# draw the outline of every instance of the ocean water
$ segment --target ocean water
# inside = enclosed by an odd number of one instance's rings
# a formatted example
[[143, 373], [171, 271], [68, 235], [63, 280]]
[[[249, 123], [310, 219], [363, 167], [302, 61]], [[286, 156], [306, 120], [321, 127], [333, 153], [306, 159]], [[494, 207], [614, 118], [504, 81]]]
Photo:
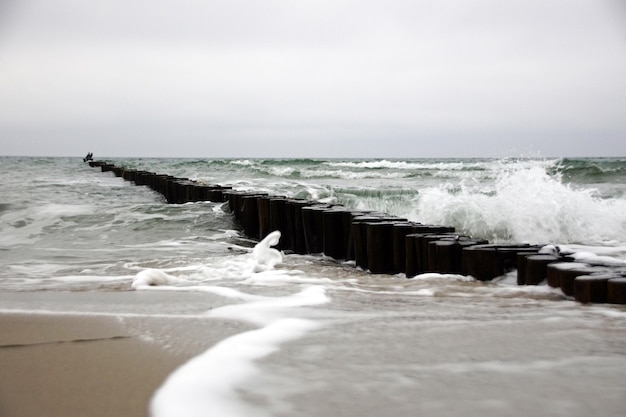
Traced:
[[[456, 275], [424, 274], [408, 280], [402, 274], [381, 277], [320, 255], [285, 254], [273, 248], [280, 235], [272, 234], [260, 243], [245, 238], [224, 204], [205, 202], [169, 206], [159, 194], [88, 166], [79, 158], [0, 157], [0, 288], [2, 300], [0, 312], [112, 315], [119, 318], [144, 317], [163, 321], [165, 328], [236, 322], [238, 331], [221, 338], [196, 336], [200, 353], [167, 378], [148, 406], [152, 416], [344, 416], [415, 415], [438, 416], [470, 414], [527, 416], [532, 413], [560, 416], [623, 415], [626, 411], [626, 307], [614, 305], [583, 306], [548, 286], [518, 287], [512, 274], [487, 283]], [[218, 159], [178, 159], [110, 158], [113, 164], [222, 185], [385, 212], [421, 222], [454, 226], [457, 231], [494, 242], [554, 244], [575, 252], [581, 260], [596, 258], [626, 267], [626, 158], [413, 159], [405, 160]], [[107, 308], [81, 301], [71, 308], [22, 301], [21, 293], [63, 292], [82, 299], [95, 295], [116, 297]], [[155, 335], [137, 327], [137, 335], [172, 349], [185, 350], [165, 331]], [[158, 298], [158, 294], [176, 294], [177, 304]], [[130, 294], [151, 294], [149, 303], [133, 298]]]

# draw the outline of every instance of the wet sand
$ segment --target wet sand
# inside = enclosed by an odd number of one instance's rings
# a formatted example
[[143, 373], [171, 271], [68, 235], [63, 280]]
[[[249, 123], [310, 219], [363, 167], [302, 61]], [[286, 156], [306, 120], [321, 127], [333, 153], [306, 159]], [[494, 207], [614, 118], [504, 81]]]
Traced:
[[189, 360], [225, 338], [249, 329], [251, 326], [230, 320], [207, 319], [203, 313], [225, 301], [211, 294], [181, 292], [137, 291], [48, 291], [22, 292], [0, 291], [0, 417], [82, 417], [117, 416], [132, 417], [149, 415], [149, 403], [156, 390], [161, 386], [169, 374]]
[[187, 359], [183, 356], [168, 352], [159, 345], [142, 340], [126, 331], [112, 318], [30, 314], [0, 314], [0, 417], [55, 416], [66, 417], [93, 416], [144, 416], [148, 414], [148, 403], [154, 392], [171, 372]]

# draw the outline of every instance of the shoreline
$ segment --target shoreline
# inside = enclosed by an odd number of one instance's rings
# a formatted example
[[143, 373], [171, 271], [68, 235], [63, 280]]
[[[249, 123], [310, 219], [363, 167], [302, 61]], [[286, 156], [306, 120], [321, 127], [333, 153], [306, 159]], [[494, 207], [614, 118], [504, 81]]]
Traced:
[[[209, 293], [166, 291], [48, 291], [14, 292], [0, 292], [0, 387], [0, 417], [71, 417], [150, 416], [150, 407], [157, 392], [178, 369], [224, 340], [258, 328], [246, 322], [207, 315], [208, 311], [232, 300]], [[234, 370], [247, 368], [245, 354], [233, 364], [227, 353], [225, 362], [234, 365]], [[228, 366], [222, 370], [227, 377], [224, 383], [227, 388], [232, 369]], [[237, 395], [253, 403], [256, 397], [241, 392]], [[220, 390], [215, 397], [217, 403], [222, 402]], [[209, 407], [216, 405], [209, 401]], [[223, 384], [218, 378], [217, 385]]]
[[[0, 417], [73, 417], [148, 416], [150, 400], [169, 375], [189, 360], [208, 349], [224, 338], [248, 329], [249, 325], [227, 320], [206, 319], [202, 314], [221, 300], [211, 294], [140, 291], [101, 292], [97, 291], [44, 291], [22, 292], [1, 291], [0, 296], [0, 375]], [[181, 305], [187, 311], [181, 312]]]
[[169, 374], [188, 359], [166, 351], [162, 346], [146, 341], [124, 329], [115, 319], [104, 317], [49, 315], [21, 313], [17, 314], [1, 313], [0, 318], [0, 361], [2, 372], [0, 380], [0, 416], [41, 416], [58, 417], [101, 416], [147, 416], [150, 399]]
[[[549, 412], [556, 415], [586, 416], [591, 415], [614, 416], [623, 414], [624, 381], [626, 364], [622, 349], [626, 339], [623, 307], [579, 306], [569, 301], [502, 293], [497, 297], [479, 297], [468, 305], [466, 297], [450, 295], [415, 297], [415, 292], [380, 293], [376, 303], [363, 304], [371, 295], [358, 293], [355, 297], [335, 299], [332, 314], [320, 316], [331, 321], [308, 336], [280, 347], [280, 353], [263, 359], [259, 372], [236, 388], [241, 404], [283, 415], [329, 416], [338, 413], [348, 416], [418, 415], [460, 416], [471, 412], [489, 416], [511, 415], [524, 416]], [[41, 292], [0, 292], [0, 407], [0, 417], [147, 416], [153, 395], [176, 369], [224, 339], [255, 327], [235, 321], [211, 317], [205, 313], [225, 301], [207, 293], [152, 291], [93, 292]], [[216, 367], [227, 371], [226, 384], [238, 368], [225, 361]], [[464, 283], [459, 281], [455, 291], [463, 291]], [[224, 392], [218, 377], [219, 396]]]

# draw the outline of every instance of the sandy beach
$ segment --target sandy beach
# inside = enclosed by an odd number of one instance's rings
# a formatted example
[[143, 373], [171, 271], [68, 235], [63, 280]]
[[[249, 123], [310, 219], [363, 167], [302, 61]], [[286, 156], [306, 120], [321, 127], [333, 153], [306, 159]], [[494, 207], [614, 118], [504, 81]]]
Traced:
[[0, 413], [1, 417], [57, 416], [69, 417], [88, 416], [146, 416], [150, 398], [169, 373], [187, 359], [168, 352], [158, 345], [144, 341], [121, 328], [114, 319], [106, 318], [29, 314], [1, 314], [0, 319], [0, 361], [2, 372], [0, 380]]
[[[205, 319], [203, 311], [220, 303], [212, 294], [164, 292], [110, 291], [65, 291], [21, 292], [1, 291], [0, 297], [0, 417], [50, 417], [147, 416], [150, 399], [171, 373], [191, 358], [203, 352], [224, 338], [248, 329], [249, 325], [225, 320]], [[173, 310], [180, 311], [182, 305], [187, 314], [176, 314]]]

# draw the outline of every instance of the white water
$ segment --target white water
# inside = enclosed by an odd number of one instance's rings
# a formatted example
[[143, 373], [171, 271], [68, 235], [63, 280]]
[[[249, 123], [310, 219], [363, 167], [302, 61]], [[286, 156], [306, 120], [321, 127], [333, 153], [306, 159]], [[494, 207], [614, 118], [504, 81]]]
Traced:
[[[163, 271], [152, 269], [139, 272], [133, 282], [133, 289], [148, 290], [155, 286], [167, 286], [184, 285], [186, 290], [207, 291], [225, 297], [242, 300], [243, 303], [226, 305], [206, 312], [207, 317], [246, 321], [261, 327], [227, 338], [200, 355], [192, 359], [172, 374], [154, 396], [151, 404], [152, 416], [157, 417], [173, 417], [177, 416], [200, 417], [209, 415], [237, 417], [266, 415], [261, 411], [247, 405], [237, 394], [238, 387], [256, 374], [255, 361], [277, 351], [282, 343], [295, 339], [318, 327], [317, 323], [311, 320], [293, 317], [299, 307], [319, 305], [328, 302], [323, 286], [310, 286], [295, 294], [275, 297], [263, 297], [244, 293], [227, 287], [199, 285], [187, 279], [173, 276]], [[265, 281], [280, 282], [286, 275], [274, 271], [274, 266], [282, 261], [282, 254], [271, 247], [279, 244], [280, 232], [273, 232], [255, 246], [250, 254], [228, 262], [229, 278], [253, 286]], [[293, 279], [287, 279], [288, 283], [293, 283]]]
[[623, 241], [626, 234], [626, 200], [600, 199], [594, 189], [574, 188], [549, 175], [540, 167], [533, 166], [509, 171], [501, 171], [493, 183], [487, 184], [469, 179], [455, 185], [448, 183], [422, 191], [414, 209], [409, 214], [409, 219], [435, 224], [452, 225], [475, 236], [497, 241], [505, 241], [539, 243], [573, 243], [612, 244]]
[[170, 375], [163, 385], [156, 393], [151, 403], [151, 414], [155, 417], [176, 417], [180, 416], [193, 417], [220, 416], [238, 417], [267, 416], [272, 414], [242, 402], [237, 393], [238, 387], [259, 372], [254, 362], [278, 350], [281, 344], [298, 337], [315, 328], [315, 324], [311, 321], [299, 319], [281, 319], [260, 329], [247, 332], [225, 339], [201, 355], [194, 358]]

